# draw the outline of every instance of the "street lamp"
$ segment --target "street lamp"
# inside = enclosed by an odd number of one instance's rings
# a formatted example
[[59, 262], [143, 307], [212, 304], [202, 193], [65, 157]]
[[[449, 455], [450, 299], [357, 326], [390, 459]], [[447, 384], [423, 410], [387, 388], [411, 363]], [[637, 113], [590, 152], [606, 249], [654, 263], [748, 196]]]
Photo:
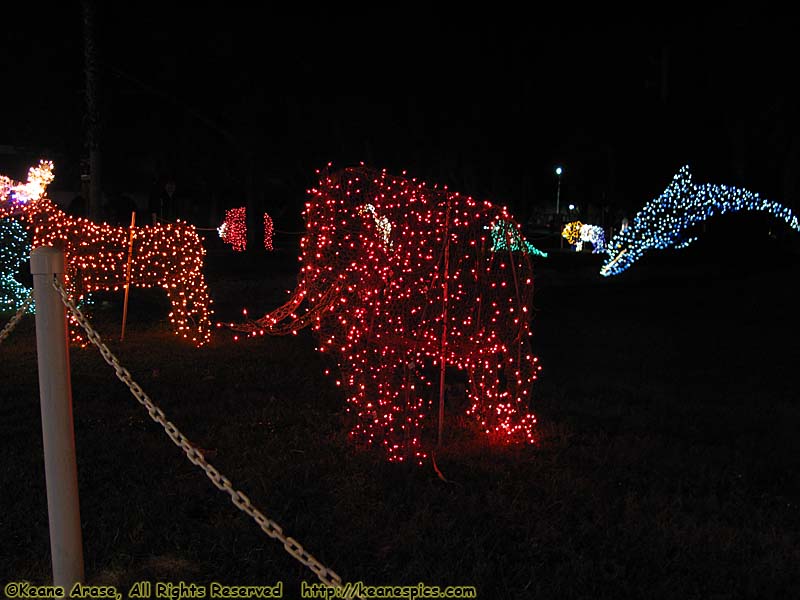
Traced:
[[556, 175], [558, 176], [557, 191], [556, 213], [560, 215], [560, 191], [561, 177], [563, 170], [561, 166], [557, 166], [555, 170]]
[[557, 166], [555, 169], [555, 173], [558, 178], [557, 188], [556, 209], [556, 222], [558, 223], [560, 243], [560, 247], [563, 248], [563, 243], [564, 239], [560, 231], [562, 223], [560, 212], [560, 191], [561, 177], [563, 170], [561, 166]]

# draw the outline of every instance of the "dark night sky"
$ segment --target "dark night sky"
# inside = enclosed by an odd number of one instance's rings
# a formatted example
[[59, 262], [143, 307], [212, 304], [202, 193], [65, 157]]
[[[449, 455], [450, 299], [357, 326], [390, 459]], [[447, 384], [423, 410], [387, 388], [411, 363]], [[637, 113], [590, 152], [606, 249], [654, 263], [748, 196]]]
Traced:
[[[533, 208], [553, 205], [555, 194], [554, 164], [564, 164], [562, 202], [593, 203], [634, 210], [663, 189], [680, 164], [690, 162], [699, 180], [742, 185], [796, 208], [800, 155], [795, 23], [783, 14], [765, 18], [741, 13], [677, 17], [597, 14], [577, 17], [572, 10], [524, 15], [507, 8], [468, 13], [341, 8], [252, 11], [251, 4], [165, 7], [167, 3], [141, 2], [98, 6], [96, 22], [105, 191], [145, 194], [159, 178], [172, 174], [185, 193], [220, 206], [239, 205], [248, 173], [268, 206], [294, 211], [314, 179], [314, 170], [330, 161], [339, 167], [358, 161], [450, 185], [454, 189], [507, 204], [523, 219]], [[32, 154], [56, 160], [56, 189], [79, 189], [79, 157], [84, 154], [83, 35], [80, 2], [67, 2], [50, 12], [31, 2], [6, 21], [2, 36], [6, 89], [0, 133], [0, 172], [21, 178]]]

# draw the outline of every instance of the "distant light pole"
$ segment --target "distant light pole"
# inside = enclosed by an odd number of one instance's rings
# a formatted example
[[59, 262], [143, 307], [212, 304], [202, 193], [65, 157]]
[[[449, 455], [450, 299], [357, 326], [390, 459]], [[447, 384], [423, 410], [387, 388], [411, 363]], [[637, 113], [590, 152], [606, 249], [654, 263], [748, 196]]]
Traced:
[[556, 209], [556, 213], [560, 215], [560, 191], [561, 177], [563, 170], [561, 166], [556, 166], [555, 172], [558, 178], [557, 187], [557, 196]]
[[560, 247], [563, 248], [563, 237], [561, 234], [561, 229], [562, 221], [560, 213], [560, 195], [561, 177], [563, 170], [561, 166], [557, 166], [555, 169], [555, 173], [558, 178], [557, 186], [556, 209], [556, 221], [558, 225], [559, 231]]

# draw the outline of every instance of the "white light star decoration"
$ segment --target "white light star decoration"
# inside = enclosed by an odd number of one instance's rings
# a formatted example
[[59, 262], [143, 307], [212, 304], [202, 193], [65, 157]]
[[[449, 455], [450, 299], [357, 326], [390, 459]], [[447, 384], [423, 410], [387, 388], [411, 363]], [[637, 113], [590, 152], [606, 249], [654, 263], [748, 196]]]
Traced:
[[742, 188], [711, 184], [694, 185], [688, 165], [683, 166], [676, 174], [670, 184], [660, 196], [648, 202], [634, 218], [627, 228], [621, 231], [610, 240], [607, 249], [608, 256], [599, 273], [604, 276], [616, 275], [626, 270], [650, 250], [683, 249], [697, 239], [691, 235], [692, 227], [707, 220], [713, 216], [740, 211], [764, 212], [784, 221], [795, 231], [800, 231], [800, 224], [797, 217], [789, 208]]

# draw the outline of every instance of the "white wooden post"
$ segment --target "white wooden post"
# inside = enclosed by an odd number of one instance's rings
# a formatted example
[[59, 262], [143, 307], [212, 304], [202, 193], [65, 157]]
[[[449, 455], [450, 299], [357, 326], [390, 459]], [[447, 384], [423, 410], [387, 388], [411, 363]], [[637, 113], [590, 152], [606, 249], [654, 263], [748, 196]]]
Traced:
[[72, 399], [66, 314], [60, 295], [51, 285], [55, 277], [64, 282], [64, 250], [50, 247], [38, 247], [31, 252], [31, 270], [34, 284], [36, 336], [45, 469], [53, 579], [53, 586], [63, 586], [68, 594], [75, 582], [84, 582], [84, 573], [72, 407]]

